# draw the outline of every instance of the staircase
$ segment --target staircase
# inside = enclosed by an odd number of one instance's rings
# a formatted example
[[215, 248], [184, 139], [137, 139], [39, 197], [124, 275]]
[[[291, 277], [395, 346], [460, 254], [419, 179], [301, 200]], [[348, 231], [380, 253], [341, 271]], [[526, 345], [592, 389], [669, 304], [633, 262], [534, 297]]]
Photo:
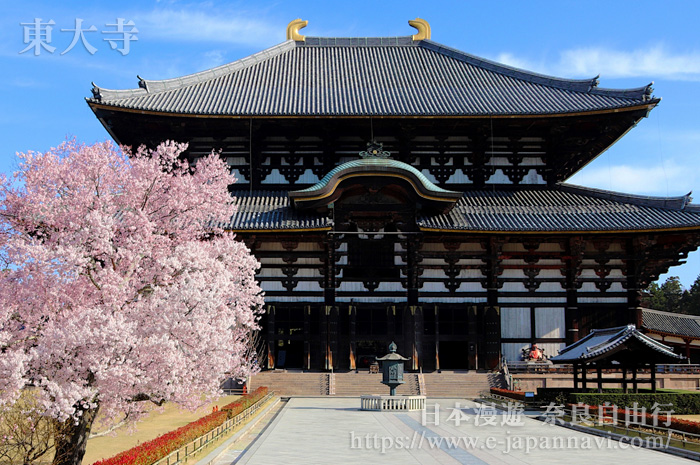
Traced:
[[480, 393], [489, 391], [490, 387], [505, 387], [505, 381], [502, 374], [498, 373], [481, 373], [472, 371], [468, 372], [448, 371], [444, 370], [441, 372], [424, 373], [425, 395], [430, 398], [435, 397], [470, 398], [478, 398]]
[[[382, 378], [382, 374], [371, 374], [364, 370], [357, 373], [353, 371], [347, 372], [335, 373], [335, 396], [359, 396], [365, 394], [378, 394], [389, 395], [389, 387], [381, 383]], [[405, 384], [398, 386], [396, 392], [399, 395], [418, 395], [418, 383], [417, 374], [413, 373], [404, 373], [404, 378]]]
[[304, 395], [315, 396], [328, 394], [329, 386], [329, 373], [277, 370], [263, 371], [257, 374], [250, 379], [248, 387], [249, 392], [260, 386], [267, 386], [270, 391], [274, 391], [279, 395]]
[[[260, 372], [251, 378], [248, 387], [249, 391], [261, 386], [266, 386], [272, 391], [276, 391], [278, 395], [298, 395], [315, 396], [331, 394], [337, 396], [359, 396], [365, 394], [389, 394], [389, 388], [381, 383], [382, 374], [369, 374], [366, 370], [357, 373], [353, 371], [329, 373], [323, 372], [310, 372], [278, 370]], [[475, 398], [492, 387], [505, 387], [505, 381], [500, 373], [489, 373], [449, 371], [423, 373], [425, 393], [426, 397]], [[404, 373], [405, 384], [397, 387], [397, 395], [419, 395], [419, 373]]]

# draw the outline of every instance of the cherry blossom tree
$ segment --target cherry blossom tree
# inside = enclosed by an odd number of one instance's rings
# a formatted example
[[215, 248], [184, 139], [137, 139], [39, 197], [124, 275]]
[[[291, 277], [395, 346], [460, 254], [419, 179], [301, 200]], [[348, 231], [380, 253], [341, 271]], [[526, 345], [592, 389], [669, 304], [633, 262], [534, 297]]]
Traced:
[[0, 405], [13, 403], [30, 386], [44, 413], [57, 423], [54, 465], [81, 463], [88, 435], [98, 412], [106, 418], [137, 420], [144, 412], [145, 404], [172, 401], [191, 407], [200, 402], [202, 393], [216, 393], [224, 372], [244, 377], [252, 367], [245, 355], [263, 297], [254, 275], [259, 265], [245, 245], [221, 227], [235, 212], [227, 186], [235, 181], [222, 158], [214, 154], [199, 160], [194, 168], [178, 157], [187, 146], [168, 142], [151, 151], [140, 149], [134, 153], [106, 142], [89, 146], [68, 141], [47, 153], [20, 153], [20, 167], [13, 177], [0, 180]]

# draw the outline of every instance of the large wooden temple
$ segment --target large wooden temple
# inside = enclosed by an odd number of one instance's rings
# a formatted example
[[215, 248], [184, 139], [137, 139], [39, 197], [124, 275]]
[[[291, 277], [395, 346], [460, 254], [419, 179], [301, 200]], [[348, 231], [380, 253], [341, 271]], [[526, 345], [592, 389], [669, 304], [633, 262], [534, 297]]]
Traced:
[[409, 22], [419, 31], [414, 36], [371, 38], [316, 38], [299, 34], [306, 21], [290, 22], [286, 42], [224, 66], [183, 77], [157, 81], [140, 79], [136, 90], [108, 90], [95, 86], [88, 103], [101, 123], [119, 144], [155, 146], [166, 138], [189, 143], [187, 156], [192, 162], [216, 149], [225, 157], [239, 180], [231, 189], [239, 210], [227, 226], [246, 242], [262, 265], [258, 277], [265, 292], [266, 308], [261, 323], [268, 350], [263, 367], [351, 370], [384, 353], [388, 343], [395, 340], [413, 370], [494, 368], [501, 356], [518, 360], [521, 349], [535, 342], [550, 355], [594, 329], [635, 323], [641, 289], [700, 245], [700, 206], [690, 204], [690, 197], [650, 198], [569, 185], [566, 180], [622, 137], [658, 104], [650, 86], [618, 91], [599, 87], [597, 78], [578, 80], [556, 78], [509, 67], [430, 41], [430, 27], [423, 19]]

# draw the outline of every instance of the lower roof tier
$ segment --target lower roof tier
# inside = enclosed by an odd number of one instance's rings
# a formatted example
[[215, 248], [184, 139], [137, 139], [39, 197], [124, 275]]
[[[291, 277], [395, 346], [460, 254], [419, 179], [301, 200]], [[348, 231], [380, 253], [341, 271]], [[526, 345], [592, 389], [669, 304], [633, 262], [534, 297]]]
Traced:
[[[495, 190], [484, 189], [465, 192], [448, 213], [431, 216], [419, 216], [416, 220], [416, 226], [423, 231], [466, 232], [525, 232], [529, 233], [546, 232], [612, 232], [687, 229], [700, 229], [700, 206], [691, 204], [689, 196], [669, 198], [657, 198], [628, 195], [564, 184], [559, 184], [554, 187], [543, 189]], [[287, 191], [233, 191], [238, 211], [224, 227], [234, 231], [255, 231], [259, 232], [331, 230], [334, 226], [331, 216], [310, 211], [299, 211], [292, 206]]]

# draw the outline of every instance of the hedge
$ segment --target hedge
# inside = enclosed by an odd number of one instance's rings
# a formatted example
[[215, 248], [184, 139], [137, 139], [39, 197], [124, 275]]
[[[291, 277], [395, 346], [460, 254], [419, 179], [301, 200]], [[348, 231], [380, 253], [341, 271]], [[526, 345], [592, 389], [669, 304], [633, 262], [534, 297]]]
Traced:
[[639, 408], [645, 408], [650, 411], [655, 403], [660, 404], [671, 404], [671, 407], [660, 407], [660, 409], [670, 409], [675, 414], [700, 414], [700, 393], [694, 393], [661, 391], [656, 393], [647, 392], [639, 393], [608, 392], [598, 393], [570, 393], [568, 397], [570, 402], [574, 404], [579, 403], [590, 405], [603, 405], [608, 404], [623, 408], [625, 407], [632, 408], [636, 401]]
[[218, 411], [214, 412], [184, 426], [123, 452], [111, 458], [96, 462], [92, 465], [150, 465], [190, 442], [221, 425], [227, 420], [235, 416], [267, 395], [268, 391], [267, 387], [259, 387], [253, 392], [223, 407]]
[[[628, 413], [630, 420], [636, 422], [648, 425], [654, 425], [654, 420], [656, 420], [656, 426], [663, 427], [695, 434], [700, 434], [700, 422], [671, 417], [669, 426], [667, 425], [668, 419], [666, 413], [660, 412], [655, 419], [652, 413], [645, 413], [643, 416], [640, 411], [629, 410], [629, 414], [626, 408], [615, 408], [615, 413], [617, 417], [618, 421], [625, 421]], [[588, 412], [597, 416], [599, 407], [595, 405], [576, 405], [576, 409], [582, 409], [588, 406]], [[606, 416], [611, 414], [610, 407], [606, 407]], [[568, 407], [571, 408], [575, 405], [569, 404]]]

